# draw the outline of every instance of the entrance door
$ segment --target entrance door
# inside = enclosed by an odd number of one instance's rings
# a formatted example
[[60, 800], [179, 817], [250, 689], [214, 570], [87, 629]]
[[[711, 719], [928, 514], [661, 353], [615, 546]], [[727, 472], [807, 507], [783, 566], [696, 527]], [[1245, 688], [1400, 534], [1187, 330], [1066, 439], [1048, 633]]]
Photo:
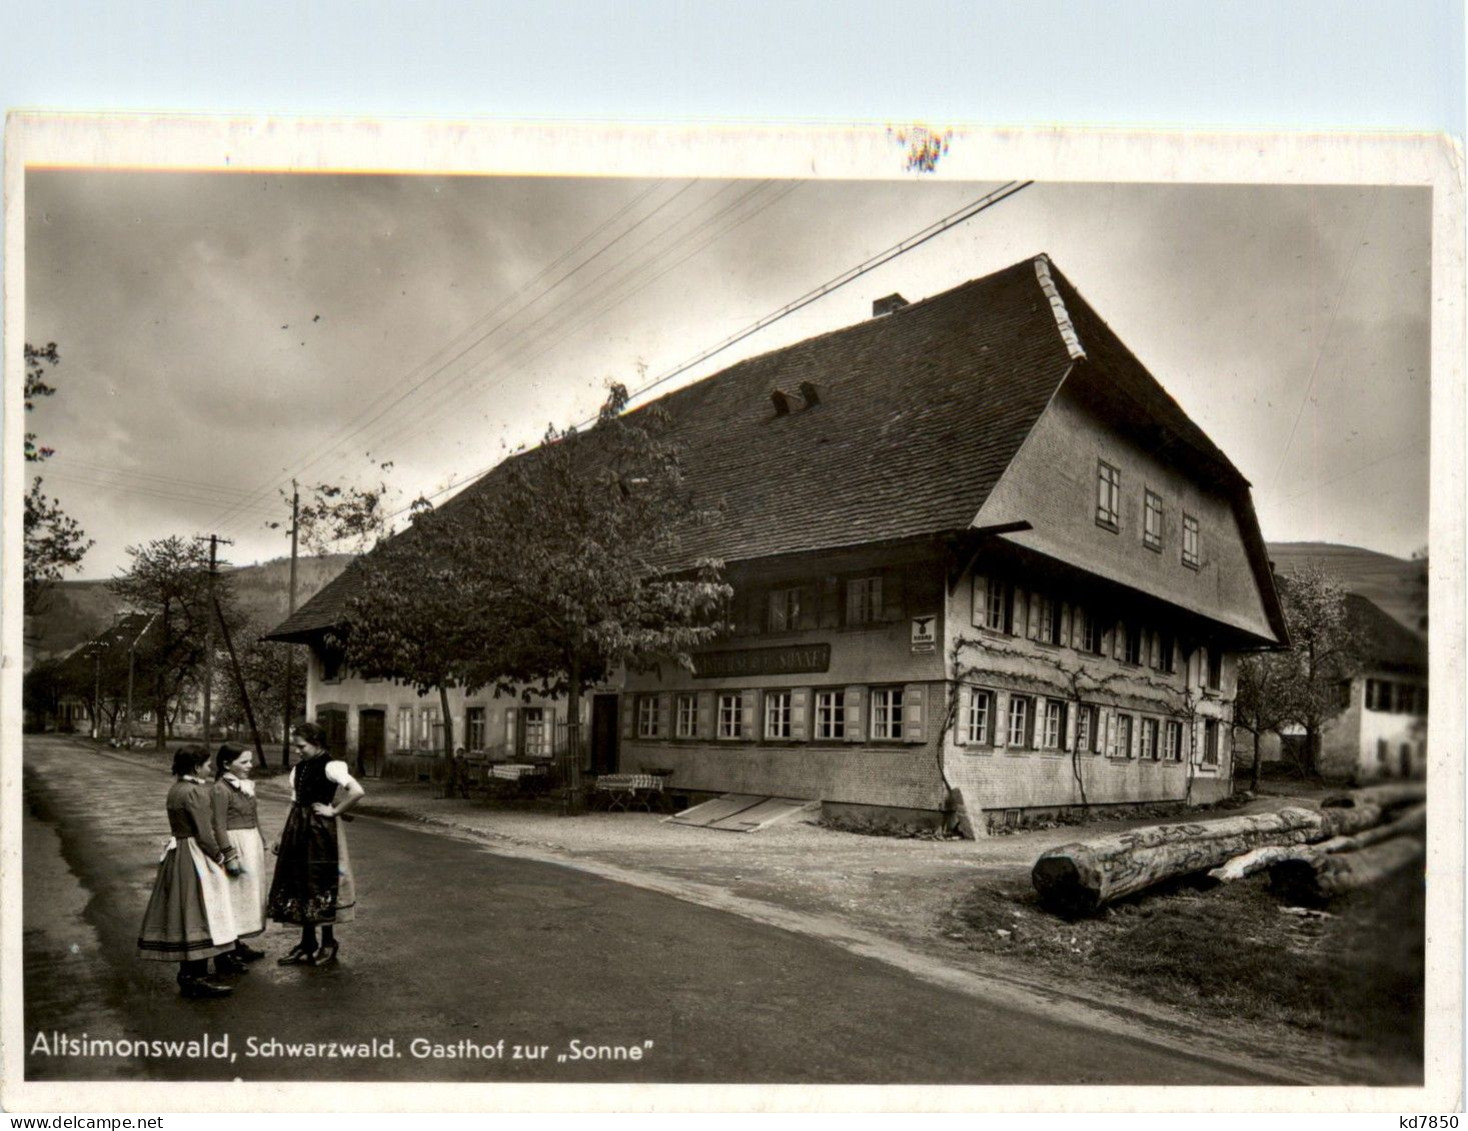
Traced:
[[591, 727], [591, 773], [596, 774], [616, 772], [618, 764], [619, 722], [619, 696], [612, 694], [598, 694], [593, 696]]
[[359, 738], [357, 762], [357, 772], [360, 776], [377, 777], [381, 775], [382, 760], [385, 752], [385, 711], [375, 709], [364, 709], [359, 712]]
[[328, 750], [330, 757], [335, 760], [346, 760], [347, 715], [345, 710], [337, 708], [325, 708], [317, 711], [317, 724], [325, 730], [327, 736]]

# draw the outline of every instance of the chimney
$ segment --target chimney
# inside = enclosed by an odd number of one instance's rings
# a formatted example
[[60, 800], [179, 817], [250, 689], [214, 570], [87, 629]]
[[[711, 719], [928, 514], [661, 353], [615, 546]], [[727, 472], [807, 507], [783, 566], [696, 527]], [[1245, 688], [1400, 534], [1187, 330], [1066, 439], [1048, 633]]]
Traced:
[[879, 317], [887, 315], [903, 308], [910, 304], [900, 293], [894, 293], [874, 301], [872, 311], [874, 317]]
[[783, 416], [788, 414], [790, 410], [790, 404], [789, 399], [785, 393], [777, 389], [771, 391], [771, 399], [777, 416]]
[[805, 402], [805, 407], [808, 409], [820, 403], [820, 398], [817, 386], [808, 381], [803, 381], [799, 383], [799, 390]]

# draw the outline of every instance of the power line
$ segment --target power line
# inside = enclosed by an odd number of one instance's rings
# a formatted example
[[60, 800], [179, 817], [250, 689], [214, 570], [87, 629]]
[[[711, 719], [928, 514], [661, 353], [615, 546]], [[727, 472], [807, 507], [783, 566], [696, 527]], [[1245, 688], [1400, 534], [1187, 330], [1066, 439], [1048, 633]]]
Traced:
[[[517, 365], [522, 369], [565, 342], [581, 330], [623, 304], [671, 271], [729, 233], [781, 201], [799, 187], [799, 182], [793, 182], [757, 207], [725, 224], [703, 241], [631, 289], [621, 289], [640, 276], [660, 265], [662, 259], [654, 258], [634, 267], [613, 282], [571, 321], [551, 327], [518, 349], [503, 353], [496, 360], [501, 367]], [[753, 198], [756, 193], [771, 182], [765, 183], [703, 222], [680, 238], [680, 242], [692, 238]], [[459, 406], [454, 402], [442, 407], [399, 439], [406, 439], [428, 430]], [[506, 373], [480, 385], [477, 390], [481, 394], [504, 383], [512, 374]], [[517, 332], [516, 338], [523, 336], [543, 318]], [[451, 384], [473, 375], [467, 372], [454, 379]]]
[[[299, 474], [319, 463], [380, 419], [390, 410], [414, 394], [477, 346], [507, 325], [516, 317], [553, 292], [566, 281], [595, 261], [637, 229], [667, 208], [695, 185], [698, 181], [690, 181], [669, 198], [626, 228], [592, 254], [521, 305], [516, 311], [479, 336], [429, 373], [406, 391], [395, 396], [374, 415], [350, 433], [328, 443], [309, 459], [295, 465], [294, 473]], [[577, 248], [584, 246], [648, 196], [665, 182], [659, 182], [653, 188], [645, 191], [577, 244]], [[534, 278], [476, 322], [475, 328], [516, 298], [521, 297], [538, 281], [551, 271], [550, 267], [541, 270]], [[259, 497], [277, 484], [273, 482], [256, 489], [253, 497]], [[220, 517], [219, 521], [231, 518], [235, 512], [226, 510]], [[554, 263], [564, 263], [572, 251], [561, 255]], [[369, 405], [354, 421], [372, 410], [373, 405]], [[716, 196], [727, 190], [727, 186]], [[440, 350], [434, 356], [446, 351]], [[422, 364], [414, 372], [421, 370]]]
[[[630, 393], [629, 402], [731, 347], [740, 341], [830, 294], [840, 288], [1029, 187], [1034, 181], [1015, 182], [1011, 181], [835, 277], [661, 375]], [[424, 497], [431, 501], [457, 488], [474, 481], [497, 465], [497, 461]], [[390, 520], [408, 512], [411, 506], [388, 515]], [[580, 428], [595, 422], [594, 415], [576, 426]]]
[[1333, 304], [1329, 323], [1311, 368], [1308, 380], [1288, 436], [1270, 482], [1271, 490], [1277, 482], [1295, 436], [1327, 346], [1331, 338], [1345, 288], [1353, 272], [1367, 225], [1374, 214], [1379, 197], [1380, 189], [1373, 191], [1371, 206], [1363, 216], [1349, 263], [1341, 278]]

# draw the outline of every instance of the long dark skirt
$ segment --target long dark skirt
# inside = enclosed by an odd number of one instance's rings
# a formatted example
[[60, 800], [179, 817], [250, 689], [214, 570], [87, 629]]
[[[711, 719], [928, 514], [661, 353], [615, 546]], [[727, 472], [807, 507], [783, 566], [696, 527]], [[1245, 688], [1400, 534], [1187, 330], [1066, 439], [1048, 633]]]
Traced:
[[345, 831], [339, 821], [319, 816], [306, 807], [295, 804], [291, 809], [281, 835], [279, 852], [268, 900], [268, 916], [274, 922], [297, 925], [341, 923], [353, 919], [355, 904], [354, 884], [347, 851]]

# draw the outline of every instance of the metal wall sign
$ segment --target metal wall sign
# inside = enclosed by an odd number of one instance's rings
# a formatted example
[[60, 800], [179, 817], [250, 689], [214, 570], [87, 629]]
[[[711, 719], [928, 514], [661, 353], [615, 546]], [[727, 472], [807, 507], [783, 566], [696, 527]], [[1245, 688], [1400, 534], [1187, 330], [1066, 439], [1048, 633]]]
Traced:
[[787, 674], [828, 671], [830, 662], [830, 643], [809, 644], [704, 653], [693, 655], [694, 678], [719, 678]]
[[911, 652], [916, 654], [931, 653], [936, 652], [936, 616], [912, 617], [911, 626]]

